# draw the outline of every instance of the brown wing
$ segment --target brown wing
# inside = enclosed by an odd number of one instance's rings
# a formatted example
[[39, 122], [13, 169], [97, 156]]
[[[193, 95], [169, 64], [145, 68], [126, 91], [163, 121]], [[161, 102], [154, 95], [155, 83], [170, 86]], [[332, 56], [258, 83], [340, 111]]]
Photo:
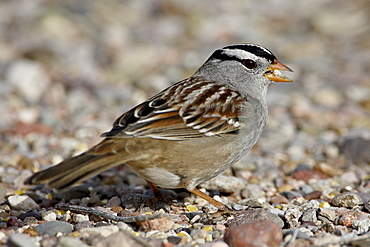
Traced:
[[199, 77], [192, 77], [171, 86], [153, 97], [130, 110], [116, 120], [111, 131], [101, 135], [108, 138], [147, 137], [158, 139], [175, 140], [184, 140], [190, 138], [195, 138], [205, 136], [212, 136], [227, 133], [237, 133], [240, 125], [238, 115], [239, 106], [246, 100], [237, 92], [215, 82], [206, 81]]

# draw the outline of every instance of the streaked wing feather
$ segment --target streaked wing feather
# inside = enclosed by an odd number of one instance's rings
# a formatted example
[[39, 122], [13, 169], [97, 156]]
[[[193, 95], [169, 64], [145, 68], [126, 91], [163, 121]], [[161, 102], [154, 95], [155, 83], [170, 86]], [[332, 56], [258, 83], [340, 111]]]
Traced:
[[116, 120], [111, 131], [101, 135], [104, 137], [113, 138], [121, 138], [136, 137], [175, 140], [182, 140], [206, 136], [212, 136], [227, 133], [237, 133], [240, 125], [238, 121], [238, 107], [245, 99], [238, 93], [215, 82], [206, 81], [201, 78], [193, 78], [175, 84], [148, 100], [135, 107], [124, 114]]

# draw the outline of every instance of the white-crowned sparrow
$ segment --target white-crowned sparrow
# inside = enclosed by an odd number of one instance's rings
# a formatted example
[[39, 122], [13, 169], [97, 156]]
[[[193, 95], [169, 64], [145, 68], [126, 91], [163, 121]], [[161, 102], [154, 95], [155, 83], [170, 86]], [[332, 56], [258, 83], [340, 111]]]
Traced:
[[125, 163], [139, 176], [146, 180], [155, 194], [159, 191], [157, 186], [165, 188], [183, 188], [205, 199], [223, 211], [228, 207], [199, 190], [196, 186], [216, 176], [236, 162], [248, 152], [258, 139], [266, 123], [267, 113], [266, 95], [269, 85], [274, 82], [287, 82], [292, 81], [281, 74], [279, 70], [292, 71], [288, 67], [279, 62], [268, 49], [254, 44], [240, 44], [229, 46], [216, 50], [204, 64], [190, 77], [171, 86], [125, 113], [116, 120], [111, 131], [102, 134], [103, 141], [82, 154], [65, 160], [55, 166], [36, 173], [26, 181], [30, 184], [46, 183], [51, 187], [59, 190], [70, 187], [119, 164]]

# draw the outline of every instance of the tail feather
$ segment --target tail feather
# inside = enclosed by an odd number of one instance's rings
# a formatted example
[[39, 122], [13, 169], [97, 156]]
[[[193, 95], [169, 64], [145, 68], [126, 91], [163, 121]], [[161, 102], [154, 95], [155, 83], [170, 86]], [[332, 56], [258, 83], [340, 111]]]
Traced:
[[34, 174], [26, 180], [25, 184], [41, 184], [45, 183], [50, 187], [55, 189], [60, 190], [66, 189], [72, 186], [80, 183], [87, 179], [96, 175], [102, 172], [125, 162], [126, 161], [123, 156], [117, 157], [117, 153], [113, 152], [101, 153], [92, 152], [90, 150], [86, 152], [74, 157], [67, 159], [56, 165], [47, 169], [38, 172]]

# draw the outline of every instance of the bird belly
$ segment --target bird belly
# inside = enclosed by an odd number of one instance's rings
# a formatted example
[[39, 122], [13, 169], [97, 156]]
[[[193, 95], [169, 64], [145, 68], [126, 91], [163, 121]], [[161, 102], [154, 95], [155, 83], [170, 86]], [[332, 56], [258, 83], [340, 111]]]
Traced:
[[146, 180], [151, 182], [156, 185], [163, 188], [168, 188], [170, 189], [179, 188], [183, 187], [181, 183], [181, 177], [178, 175], [166, 169], [156, 166], [151, 166], [153, 167], [148, 167], [138, 170], [134, 168], [136, 167], [130, 167], [136, 174]]

